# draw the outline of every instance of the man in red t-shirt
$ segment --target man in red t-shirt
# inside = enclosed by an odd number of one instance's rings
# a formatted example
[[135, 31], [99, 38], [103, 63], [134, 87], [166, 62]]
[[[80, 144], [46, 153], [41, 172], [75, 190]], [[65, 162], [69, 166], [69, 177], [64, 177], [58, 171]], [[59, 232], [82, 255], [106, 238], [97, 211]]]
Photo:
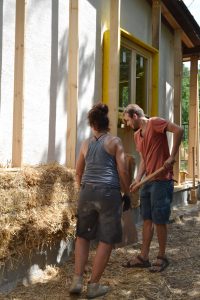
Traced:
[[[179, 126], [167, 120], [157, 117], [149, 118], [145, 117], [144, 112], [137, 104], [129, 104], [124, 111], [124, 120], [127, 126], [130, 126], [135, 131], [134, 138], [136, 148], [140, 155], [140, 162], [139, 167], [135, 181], [131, 184], [130, 188], [131, 192], [136, 191], [135, 185], [140, 182], [143, 176], [149, 175], [163, 166], [165, 170], [150, 181], [144, 184], [140, 191], [141, 214], [143, 219], [143, 241], [140, 254], [124, 264], [122, 265], [125, 267], [135, 267], [148, 268], [152, 272], [158, 272], [162, 271], [168, 266], [169, 262], [165, 254], [167, 239], [167, 226], [171, 212], [170, 207], [173, 195], [173, 165], [175, 161], [175, 157], [180, 145], [183, 133], [183, 129]], [[156, 229], [159, 249], [156, 261], [151, 265], [149, 261], [149, 252], [153, 234], [154, 224]], [[170, 154], [166, 132], [171, 132], [174, 136], [172, 149]]]

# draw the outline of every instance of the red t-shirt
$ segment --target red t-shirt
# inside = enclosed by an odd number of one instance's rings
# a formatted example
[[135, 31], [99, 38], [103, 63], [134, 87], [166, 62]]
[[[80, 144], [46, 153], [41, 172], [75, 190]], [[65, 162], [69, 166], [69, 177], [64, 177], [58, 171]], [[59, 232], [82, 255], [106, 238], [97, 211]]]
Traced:
[[[136, 150], [141, 153], [145, 163], [146, 175], [151, 174], [158, 169], [163, 166], [164, 163], [168, 158], [170, 156], [168, 142], [166, 132], [166, 128], [168, 124], [168, 121], [164, 119], [156, 117], [153, 117], [148, 120], [144, 136], [141, 135], [141, 129], [135, 132], [134, 137], [135, 142], [136, 146]], [[163, 180], [172, 179], [173, 173], [173, 169], [169, 169], [171, 170], [165, 171], [153, 179]]]

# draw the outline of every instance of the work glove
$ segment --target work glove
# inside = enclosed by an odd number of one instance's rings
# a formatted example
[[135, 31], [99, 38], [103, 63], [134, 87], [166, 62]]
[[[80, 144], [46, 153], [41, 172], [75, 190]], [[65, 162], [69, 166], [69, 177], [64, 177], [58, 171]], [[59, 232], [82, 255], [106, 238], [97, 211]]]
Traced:
[[131, 201], [129, 196], [125, 194], [122, 196], [123, 210], [124, 211], [126, 211], [130, 209], [131, 207]]

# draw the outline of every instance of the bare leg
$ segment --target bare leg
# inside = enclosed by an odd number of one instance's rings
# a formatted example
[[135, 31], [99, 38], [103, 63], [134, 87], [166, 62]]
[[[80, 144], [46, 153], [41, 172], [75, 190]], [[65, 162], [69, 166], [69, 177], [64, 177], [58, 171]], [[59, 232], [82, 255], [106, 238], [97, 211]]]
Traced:
[[110, 257], [111, 252], [113, 248], [113, 245], [108, 244], [101, 242], [99, 242], [93, 264], [92, 273], [90, 281], [90, 283], [95, 283], [99, 282], [100, 278], [104, 271]]
[[169, 264], [169, 262], [165, 255], [166, 246], [167, 242], [167, 225], [165, 224], [156, 224], [157, 235], [159, 247], [159, 251], [158, 253], [157, 260], [153, 263], [151, 268], [150, 269], [151, 272], [159, 272], [164, 270]]
[[165, 253], [167, 241], [167, 225], [165, 224], [157, 224], [156, 227], [158, 241], [159, 247], [159, 251], [158, 256], [165, 257]]
[[141, 251], [141, 255], [144, 260], [145, 258], [145, 260], [149, 258], [149, 254], [150, 246], [153, 236], [154, 230], [154, 226], [151, 220], [144, 220], [143, 227], [143, 241]]
[[83, 238], [77, 237], [75, 247], [75, 274], [80, 276], [83, 275], [85, 267], [86, 264], [88, 260], [89, 250], [90, 242], [87, 240]]

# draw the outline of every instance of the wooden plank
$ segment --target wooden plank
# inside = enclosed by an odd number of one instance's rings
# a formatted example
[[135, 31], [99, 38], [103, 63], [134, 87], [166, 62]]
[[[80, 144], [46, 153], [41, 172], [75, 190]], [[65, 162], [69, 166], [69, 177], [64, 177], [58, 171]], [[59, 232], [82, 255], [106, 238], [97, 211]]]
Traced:
[[15, 42], [15, 55], [14, 78], [14, 96], [13, 119], [13, 129], [12, 152], [12, 167], [20, 167], [22, 164], [22, 160], [23, 138], [23, 116], [24, 104], [23, 93], [24, 61], [24, 39], [25, 17], [25, 0], [16, 0], [16, 7]]
[[77, 132], [77, 125], [78, 87], [78, 52], [79, 48], [78, 27], [78, 0], [69, 0], [69, 39], [68, 62], [68, 86], [67, 91], [68, 89], [67, 100], [67, 135], [66, 158], [66, 163], [67, 167], [71, 168], [75, 167], [76, 154]]
[[160, 0], [153, 0], [152, 3], [152, 44], [155, 48], [159, 49], [160, 38], [161, 24], [161, 5]]
[[189, 112], [189, 141], [188, 150], [189, 148], [188, 155], [188, 169], [189, 177], [192, 177], [193, 164], [192, 153], [192, 149], [194, 146], [195, 152], [194, 150], [194, 155], [195, 163], [197, 158], [196, 154], [197, 144], [197, 120], [198, 122], [197, 114], [198, 108], [197, 110], [198, 96], [198, 57], [192, 57], [191, 61], [190, 76], [190, 91]]
[[117, 135], [118, 108], [119, 98], [119, 62], [120, 40], [120, 8], [121, 0], [110, 0], [110, 44], [109, 67], [109, 107], [110, 127], [112, 135]]
[[[177, 29], [174, 33], [174, 122], [179, 125], [181, 126], [181, 107], [182, 95], [181, 91], [182, 79], [182, 51], [181, 34], [181, 30]], [[176, 162], [174, 166], [174, 176], [178, 183], [179, 185], [180, 183], [180, 152], [179, 150], [175, 158]]]
[[[178, 29], [182, 29], [181, 28], [179, 24], [176, 20], [171, 14], [170, 12], [164, 4], [162, 2], [161, 6], [161, 10], [162, 14], [174, 30]], [[187, 47], [190, 48], [194, 47], [194, 45], [193, 43], [189, 38], [184, 31], [182, 31], [181, 36], [181, 38]]]
[[197, 161], [197, 177], [200, 182], [200, 138], [199, 134], [200, 136], [199, 123], [199, 117], [200, 113], [199, 106], [199, 92], [198, 94], [199, 88], [199, 84], [197, 79], [197, 102], [196, 106], [197, 110], [197, 122], [196, 129], [197, 127], [196, 140], [197, 138], [196, 142], [196, 146], [197, 144], [196, 149], [197, 147], [196, 151], [197, 159], [196, 157]]

